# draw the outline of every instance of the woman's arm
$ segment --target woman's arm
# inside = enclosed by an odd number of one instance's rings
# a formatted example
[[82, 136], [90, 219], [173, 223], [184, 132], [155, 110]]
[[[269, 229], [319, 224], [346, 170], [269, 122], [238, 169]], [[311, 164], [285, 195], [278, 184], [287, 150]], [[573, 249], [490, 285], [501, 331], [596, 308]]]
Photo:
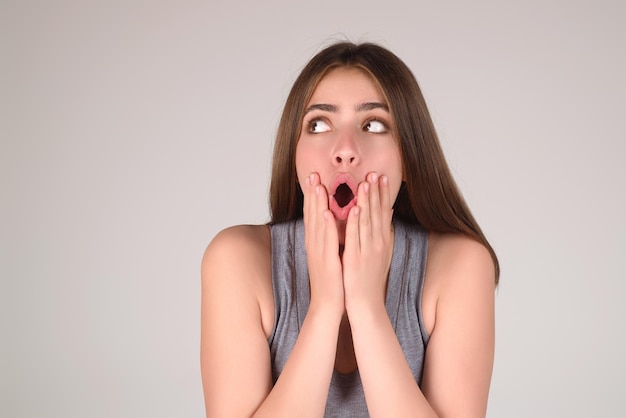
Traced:
[[430, 280], [436, 297], [435, 322], [426, 353], [422, 388], [431, 405], [442, 417], [485, 417], [493, 366], [495, 337], [495, 272], [492, 259], [487, 249], [479, 243], [469, 238], [456, 235], [439, 235], [431, 240], [426, 275], [426, 280]]
[[[206, 251], [202, 265], [202, 318], [201, 363], [207, 417], [249, 417], [254, 416], [283, 417], [319, 417], [323, 415], [334, 362], [340, 316], [311, 306], [295, 345], [276, 385], [272, 387], [270, 355], [267, 337], [273, 324], [273, 312], [267, 313], [265, 300], [272, 302], [269, 232], [266, 227], [239, 226], [227, 229], [216, 236]], [[272, 315], [269, 324], [266, 317]], [[266, 229], [259, 234], [259, 228]]]
[[[485, 417], [494, 355], [494, 274], [490, 255], [480, 244], [463, 237], [447, 237], [440, 244], [447, 255], [439, 254], [429, 261], [430, 265], [446, 259], [445, 265], [436, 266], [438, 271], [429, 268], [427, 280], [436, 280], [439, 296], [436, 302], [436, 319], [426, 352], [422, 389], [417, 386], [388, 317], [384, 305], [353, 305], [353, 309], [349, 312], [356, 355], [371, 417], [393, 416], [398, 417]], [[435, 273], [441, 277], [434, 278]]]
[[338, 235], [334, 219], [328, 209], [328, 199], [326, 190], [320, 183], [318, 175], [310, 175], [303, 188], [304, 200], [303, 210], [305, 231], [305, 243], [309, 273], [310, 295], [310, 304], [296, 343], [280, 376], [268, 398], [259, 410], [259, 416], [276, 417], [321, 417], [324, 413], [335, 360], [339, 327], [344, 310], [343, 284], [341, 278], [341, 264], [338, 253]]
[[426, 354], [422, 391], [417, 384], [408, 365], [387, 314], [384, 303], [384, 285], [388, 269], [390, 242], [387, 219], [391, 215], [386, 184], [377, 181], [376, 177], [369, 177], [370, 185], [359, 190], [359, 209], [350, 214], [346, 231], [346, 248], [344, 254], [344, 281], [346, 288], [346, 307], [350, 321], [355, 352], [369, 410], [371, 417], [412, 417], [484, 417], [492, 368], [494, 337], [494, 269], [488, 251], [480, 244], [468, 238], [457, 236], [436, 236], [429, 244], [428, 263], [425, 281], [429, 286], [422, 302], [432, 307], [433, 327]]
[[226, 230], [219, 234], [208, 247], [203, 261], [202, 340], [202, 369], [207, 416], [247, 417], [251, 416], [286, 417], [318, 417], [323, 415], [335, 360], [338, 332], [344, 308], [343, 285], [341, 279], [341, 264], [338, 253], [338, 237], [334, 220], [328, 209], [327, 195], [317, 176], [313, 176], [305, 187], [304, 206], [306, 248], [309, 268], [311, 297], [310, 305], [294, 347], [276, 383], [272, 388], [270, 356], [267, 340], [271, 327], [262, 312], [270, 310], [262, 301], [273, 300], [271, 292], [270, 237], [267, 228], [262, 235], [258, 233], [258, 227], [237, 227]]
[[270, 262], [269, 231], [261, 231], [258, 227], [240, 226], [224, 230], [216, 236], [206, 250], [202, 263], [201, 359], [201, 367], [207, 417], [251, 417], [270, 391], [272, 386], [269, 348], [264, 327], [260, 299], [267, 294], [267, 287], [264, 283], [271, 273]]
[[373, 172], [367, 176], [366, 182], [359, 185], [358, 196], [358, 206], [352, 209], [347, 222], [346, 231], [346, 243], [343, 256], [344, 268], [344, 283], [346, 295], [346, 309], [350, 322], [355, 353], [364, 391], [370, 417], [406, 417], [411, 416], [428, 417], [437, 416], [421, 392], [406, 361], [402, 350], [389, 319], [385, 306], [385, 293], [393, 248], [392, 217], [392, 206], [388, 182], [385, 176], [379, 177]]

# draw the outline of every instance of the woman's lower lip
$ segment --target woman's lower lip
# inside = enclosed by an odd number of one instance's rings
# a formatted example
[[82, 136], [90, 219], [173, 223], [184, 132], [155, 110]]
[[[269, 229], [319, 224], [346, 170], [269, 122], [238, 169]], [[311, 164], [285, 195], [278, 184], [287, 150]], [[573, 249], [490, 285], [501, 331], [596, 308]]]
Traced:
[[356, 206], [356, 199], [353, 199], [346, 205], [341, 208], [334, 198], [331, 198], [329, 203], [329, 209], [333, 214], [336, 220], [346, 220], [352, 207]]

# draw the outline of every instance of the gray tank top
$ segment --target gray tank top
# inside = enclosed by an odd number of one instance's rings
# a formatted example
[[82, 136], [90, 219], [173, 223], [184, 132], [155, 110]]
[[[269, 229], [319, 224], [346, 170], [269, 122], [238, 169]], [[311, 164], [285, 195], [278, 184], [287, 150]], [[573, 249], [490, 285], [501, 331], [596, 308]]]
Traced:
[[[429, 337], [424, 326], [421, 308], [423, 281], [426, 263], [428, 233], [418, 225], [409, 225], [394, 219], [394, 247], [389, 276], [386, 299], [386, 309], [408, 363], [416, 381], [421, 384], [425, 350]], [[302, 219], [295, 221], [271, 225], [272, 247], [272, 276], [275, 312], [274, 328], [268, 341], [270, 346], [273, 380], [276, 382], [293, 348], [308, 309], [310, 298], [308, 271], [304, 240], [304, 225]], [[324, 417], [369, 417], [361, 381], [358, 370], [348, 375], [333, 371]]]

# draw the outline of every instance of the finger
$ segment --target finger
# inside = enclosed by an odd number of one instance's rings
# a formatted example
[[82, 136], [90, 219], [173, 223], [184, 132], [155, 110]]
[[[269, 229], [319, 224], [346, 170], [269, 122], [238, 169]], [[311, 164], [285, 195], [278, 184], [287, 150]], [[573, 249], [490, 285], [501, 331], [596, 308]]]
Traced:
[[325, 187], [321, 184], [319, 180], [319, 176], [316, 176], [315, 193], [315, 206], [316, 218], [318, 221], [318, 227], [324, 228], [325, 226], [324, 212], [328, 210], [328, 195]]
[[331, 211], [327, 209], [323, 213], [322, 217], [325, 223], [324, 234], [324, 252], [326, 260], [332, 260], [334, 256], [334, 258], [338, 257], [339, 251], [339, 244], [338, 233], [334, 216]]
[[379, 180], [380, 200], [380, 205], [382, 213], [382, 225], [386, 227], [391, 225], [393, 213], [393, 203], [391, 200], [391, 195], [388, 176], [382, 175]]
[[346, 224], [345, 238], [344, 255], [349, 254], [349, 255], [358, 254], [360, 251], [359, 228], [359, 219], [361, 215], [361, 209], [359, 206], [355, 206], [350, 210]]
[[369, 204], [370, 218], [372, 234], [381, 234], [382, 220], [381, 218], [382, 214], [380, 196], [380, 192], [379, 188], [380, 186], [379, 177], [377, 173], [370, 173], [369, 178], [370, 187], [369, 194]]
[[304, 187], [302, 188], [303, 196], [303, 216], [305, 225], [308, 223], [310, 210], [309, 209], [310, 203], [311, 177], [310, 173], [306, 178], [304, 182]]
[[317, 236], [319, 235], [317, 231], [319, 227], [318, 224], [319, 223], [317, 211], [317, 195], [316, 191], [317, 183], [318, 182], [316, 173], [311, 173], [308, 177], [306, 181], [304, 196], [303, 214], [305, 226], [305, 237], [309, 246], [316, 242]]
[[315, 187], [315, 206], [314, 210], [316, 223], [315, 227], [316, 231], [316, 244], [320, 253], [326, 256], [337, 256], [338, 252], [338, 239], [335, 219], [333, 215], [329, 210], [328, 205], [328, 194], [326, 188], [322, 185], [318, 174], [315, 174], [314, 189]]
[[367, 241], [371, 239], [371, 225], [370, 212], [369, 195], [371, 190], [371, 186], [367, 180], [359, 185], [357, 202], [360, 209], [358, 220], [358, 226], [359, 224], [358, 232], [360, 248], [363, 248], [363, 246]]

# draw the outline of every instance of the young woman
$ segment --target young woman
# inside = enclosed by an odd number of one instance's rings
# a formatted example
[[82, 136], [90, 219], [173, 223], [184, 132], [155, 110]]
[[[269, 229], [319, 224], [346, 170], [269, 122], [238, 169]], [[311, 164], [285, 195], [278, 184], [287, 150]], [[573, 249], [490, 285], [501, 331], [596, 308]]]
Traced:
[[409, 417], [474, 417], [485, 416], [494, 354], [494, 291], [499, 272], [497, 258], [466, 205], [451, 176], [417, 82], [406, 65], [391, 52], [374, 44], [336, 43], [317, 54], [303, 69], [288, 97], [276, 138], [270, 195], [272, 221], [268, 225], [238, 226], [221, 231], [208, 246], [202, 264], [202, 327], [201, 362], [207, 417]]

